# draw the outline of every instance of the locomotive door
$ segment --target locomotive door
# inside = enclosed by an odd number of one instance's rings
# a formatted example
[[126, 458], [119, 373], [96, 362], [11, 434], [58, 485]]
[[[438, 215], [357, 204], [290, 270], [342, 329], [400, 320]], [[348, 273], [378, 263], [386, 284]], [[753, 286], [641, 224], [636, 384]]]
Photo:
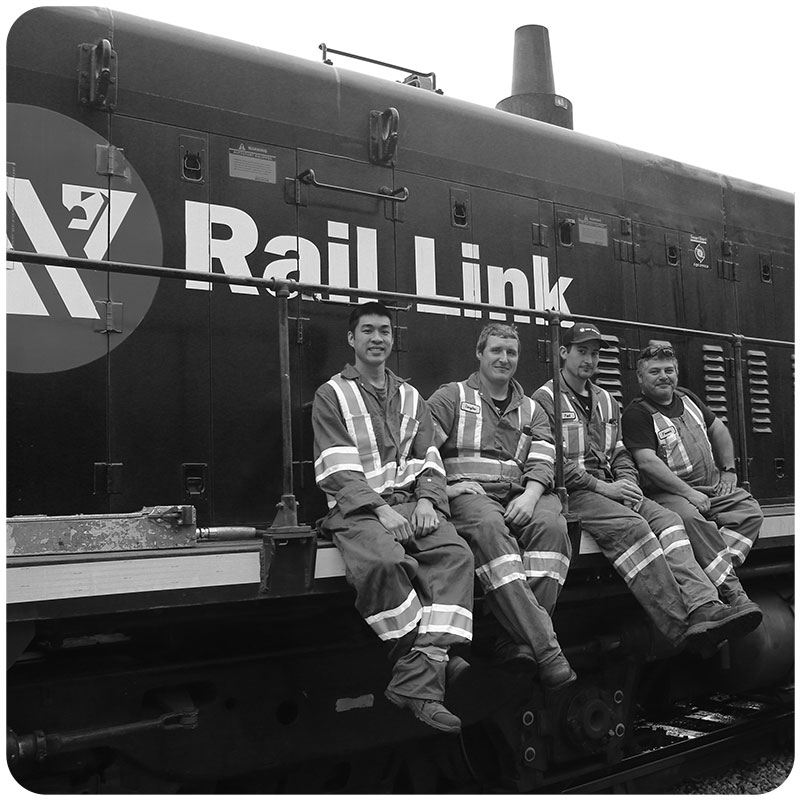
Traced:
[[[560, 206], [554, 206], [554, 233], [557, 277], [561, 280], [567, 279], [572, 282], [570, 297], [575, 298], [570, 304], [571, 313], [627, 320], [636, 319], [636, 289], [634, 277], [634, 248], [621, 228], [622, 222], [618, 217], [590, 210]], [[623, 351], [631, 345], [628, 327], [602, 322], [601, 331], [616, 346], [602, 351], [595, 381], [622, 402], [631, 396], [635, 387], [635, 378], [628, 370], [623, 374]]]
[[403, 375], [411, 379], [426, 397], [442, 383], [465, 378], [477, 368], [475, 346], [480, 330], [491, 318], [518, 325], [522, 349], [517, 378], [529, 392], [541, 384], [540, 365], [537, 361], [537, 328], [527, 315], [511, 315], [436, 304], [435, 298], [529, 309], [534, 307], [535, 286], [544, 283], [540, 272], [547, 267], [538, 256], [541, 249], [538, 243], [540, 216], [539, 201], [472, 186], [398, 173], [397, 183], [408, 186], [410, 195], [403, 221], [397, 223], [398, 290], [434, 298], [432, 302], [413, 304], [403, 316], [399, 365]]
[[[138, 278], [153, 287], [152, 302], [143, 315], [133, 303], [131, 293], [124, 290], [131, 276], [113, 274], [110, 278], [109, 298], [121, 308], [111, 310], [123, 332], [139, 323], [124, 344], [110, 351], [108, 371], [108, 461], [118, 469], [119, 481], [111, 487], [110, 502], [111, 511], [130, 512], [148, 505], [183, 503], [195, 504], [201, 524], [208, 524], [207, 488], [208, 476], [199, 465], [210, 464], [210, 369], [209, 328], [210, 292], [190, 290], [185, 279]], [[205, 144], [202, 135], [131, 118], [115, 117], [113, 144], [123, 151], [126, 163], [140, 176], [148, 193], [136, 197], [131, 207], [150, 201], [157, 216], [150, 230], [133, 231], [134, 235], [151, 238], [160, 248], [149, 263], [180, 269], [186, 265], [185, 228], [185, 205], [189, 202], [207, 203], [208, 180], [194, 183], [183, 180], [181, 142], [188, 134]], [[107, 255], [112, 260], [129, 260], [124, 242], [116, 238]], [[128, 190], [129, 181], [124, 173], [111, 178], [111, 189]]]
[[[210, 461], [208, 467], [210, 513], [216, 524], [262, 525], [271, 520], [281, 494], [281, 419], [278, 308], [276, 299], [267, 290], [250, 286], [214, 284], [209, 287], [198, 286], [193, 293], [207, 296], [210, 307], [209, 351], [211, 371]], [[295, 209], [284, 201], [284, 179], [295, 174], [296, 151], [233, 137], [214, 136], [209, 138], [208, 167], [208, 206], [191, 205], [186, 214], [199, 214], [192, 227], [201, 240], [208, 239], [213, 271], [257, 277], [284, 277], [297, 271], [297, 225]]]
[[[794, 464], [794, 410], [791, 404], [779, 402], [778, 398], [791, 396], [794, 379], [793, 348], [744, 342], [742, 352], [744, 379], [744, 421], [748, 445], [749, 473], [753, 493], [760, 498], [784, 498], [792, 495]], [[736, 243], [733, 255], [736, 265], [735, 282], [741, 331], [745, 336], [786, 341], [793, 339], [793, 258], [788, 243], [785, 251]]]
[[[401, 203], [380, 197], [382, 187], [395, 188], [391, 169], [298, 150], [296, 171], [287, 183], [287, 196], [297, 220], [297, 245], [300, 249], [299, 280], [336, 287], [391, 291], [395, 289], [395, 270], [394, 217], [402, 214]], [[365, 298], [352, 298], [340, 292], [323, 292], [313, 297], [295, 296], [289, 303], [293, 421], [293, 436], [295, 493], [300, 503], [300, 518], [312, 522], [326, 511], [324, 498], [316, 487], [313, 468], [313, 433], [311, 425], [311, 406], [316, 389], [354, 359], [347, 339], [348, 319], [354, 303]], [[387, 365], [394, 371], [398, 371], [397, 347]], [[402, 325], [402, 313], [398, 312], [398, 322]]]
[[[107, 371], [111, 336], [102, 332], [110, 289], [105, 272], [28, 264], [23, 260], [6, 263], [7, 475], [7, 511], [8, 515], [98, 513], [109, 511], [104, 476], [94, 465], [107, 463]], [[7, 244], [15, 250], [78, 257], [104, 258], [108, 247], [109, 181], [94, 170], [96, 149], [107, 143], [105, 137], [80, 122], [44, 107], [9, 102], [7, 112]], [[9, 101], [25, 94], [22, 81], [9, 82]], [[130, 215], [119, 228], [120, 239], [125, 236]], [[134, 248], [126, 253], [142, 255], [143, 250]], [[100, 481], [102, 491], [96, 491], [95, 481]]]

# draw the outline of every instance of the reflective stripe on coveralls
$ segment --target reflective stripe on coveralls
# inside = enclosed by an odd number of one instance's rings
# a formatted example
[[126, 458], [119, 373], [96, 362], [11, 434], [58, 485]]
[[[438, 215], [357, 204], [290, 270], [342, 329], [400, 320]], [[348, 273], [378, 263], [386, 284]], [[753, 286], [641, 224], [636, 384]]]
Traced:
[[[760, 515], [754, 500], [745, 490], [738, 488], [728, 495], [710, 497], [711, 507], [708, 513], [702, 515], [694, 509], [681, 509], [686, 501], [665, 492], [652, 492], [654, 499], [678, 512], [683, 518], [700, 562], [714, 585], [719, 587], [732, 577], [732, 567], [744, 563], [760, 530]], [[702, 411], [693, 400], [684, 393], [678, 392], [686, 412], [686, 417], [670, 418], [658, 411], [657, 407], [645, 398], [641, 404], [650, 412], [658, 440], [658, 455], [675, 474], [689, 485], [706, 493], [718, 483], [720, 478]], [[712, 524], [717, 526], [724, 549], [719, 546], [719, 541], [711, 528]]]
[[[583, 424], [578, 421], [582, 418], [580, 413], [567, 394], [562, 391], [562, 428], [564, 448], [564, 457], [578, 465], [582, 469], [586, 469], [585, 459], [587, 447], [586, 436], [586, 430]], [[607, 391], [595, 385], [599, 392], [597, 397], [600, 422], [605, 426], [602, 445], [602, 451], [606, 456], [608, 463], [612, 459], [614, 452], [624, 446], [616, 434], [616, 427], [609, 424], [612, 418], [616, 403]], [[554, 394], [551, 380], [540, 388], [552, 399]], [[576, 423], [569, 423], [571, 418]]]
[[[415, 388], [407, 384], [400, 384], [398, 389], [401, 399], [401, 412], [403, 419], [400, 430], [399, 463], [382, 464], [371, 417], [355, 380], [348, 380], [337, 374], [328, 381], [336, 394], [346, 427], [353, 442], [353, 447], [338, 446], [325, 449], [314, 464], [317, 483], [336, 471], [353, 471], [363, 473], [368, 484], [376, 493], [380, 494], [412, 484], [421, 472], [430, 468], [444, 475], [444, 468], [437, 448], [431, 444], [424, 459], [407, 459], [419, 424], [418, 411], [420, 396]], [[327, 494], [328, 507], [332, 508], [335, 504], [335, 498]]]
[[[520, 436], [513, 459], [503, 460], [481, 457], [483, 428], [482, 399], [477, 389], [469, 386], [466, 381], [458, 382], [459, 394], [456, 428], [456, 456], [445, 458], [444, 463], [449, 484], [464, 480], [488, 482], [501, 480], [520, 483], [524, 465], [531, 461], [540, 461], [553, 465], [555, 457], [555, 446], [545, 441], [531, 441], [531, 437], [524, 434]], [[534, 401], [525, 395], [520, 406], [508, 414], [509, 422], [522, 432], [532, 421], [535, 406]]]
[[397, 607], [383, 611], [365, 618], [367, 622], [380, 639], [387, 641], [400, 638], [418, 627], [419, 635], [430, 632], [439, 633], [450, 633], [470, 641], [471, 635], [471, 615], [462, 607], [451, 604], [433, 604], [423, 607], [420, 603], [416, 592], [412, 590], [404, 602]]
[[694, 486], [710, 486], [715, 484], [719, 478], [705, 422], [701, 411], [687, 395], [680, 395], [688, 418], [671, 418], [661, 413], [649, 403], [644, 404], [651, 412], [658, 443], [658, 455], [677, 476]]

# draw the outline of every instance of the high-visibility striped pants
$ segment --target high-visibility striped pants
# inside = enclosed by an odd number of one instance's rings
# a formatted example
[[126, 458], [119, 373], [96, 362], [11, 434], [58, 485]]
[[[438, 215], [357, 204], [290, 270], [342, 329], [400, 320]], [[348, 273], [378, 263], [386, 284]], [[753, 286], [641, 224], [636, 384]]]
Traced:
[[675, 645], [681, 642], [686, 630], [688, 613], [703, 604], [718, 599], [717, 592], [695, 560], [680, 519], [677, 515], [646, 498], [642, 502], [638, 513], [622, 504], [590, 490], [574, 490], [569, 495], [570, 511], [580, 516], [582, 529], [592, 536], [657, 628]]
[[[321, 523], [322, 530], [331, 536], [345, 563], [347, 581], [356, 589], [356, 608], [380, 639], [394, 645], [392, 653], [395, 660], [390, 688], [399, 694], [420, 699], [442, 700], [445, 692], [445, 671], [450, 645], [470, 642], [472, 638], [472, 611], [474, 586], [472, 553], [450, 523], [439, 514], [439, 527], [429, 535], [400, 543], [380, 524], [376, 516], [368, 511], [342, 516], [335, 507]], [[395, 511], [410, 519], [416, 502], [393, 505]]]
[[471, 547], [475, 557], [475, 569], [488, 606], [508, 633], [517, 643], [530, 645], [539, 664], [547, 663], [560, 654], [561, 650], [550, 618], [569, 566], [571, 548], [565, 520], [561, 513], [561, 503], [555, 495], [545, 494], [539, 499], [531, 522], [519, 530], [510, 530], [503, 516], [507, 502], [521, 487], [509, 493], [510, 486], [506, 483], [493, 489], [486, 483], [487, 494], [462, 494], [450, 499], [452, 522]]
[[760, 532], [763, 521], [763, 512], [755, 499], [743, 489], [737, 488], [728, 495], [710, 498], [711, 510], [705, 515], [687, 500], [677, 495], [661, 492], [651, 493], [651, 497], [660, 504], [676, 512], [682, 520], [698, 561], [714, 585], [730, 593], [740, 590], [741, 586], [734, 570], [744, 562]]

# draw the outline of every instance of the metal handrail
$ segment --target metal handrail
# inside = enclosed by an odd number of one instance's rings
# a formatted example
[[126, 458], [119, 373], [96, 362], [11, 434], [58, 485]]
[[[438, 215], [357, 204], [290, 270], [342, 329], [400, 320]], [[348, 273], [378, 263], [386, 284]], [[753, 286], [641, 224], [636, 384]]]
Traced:
[[[563, 476], [563, 438], [561, 430], [559, 330], [561, 320], [584, 321], [613, 324], [663, 332], [703, 336], [732, 342], [734, 349], [734, 369], [738, 408], [744, 409], [743, 368], [740, 350], [744, 342], [769, 346], [794, 347], [794, 342], [745, 336], [741, 334], [697, 330], [650, 323], [593, 316], [569, 314], [558, 311], [513, 307], [405, 293], [308, 283], [289, 279], [261, 278], [178, 268], [165, 267], [7, 250], [7, 260], [46, 266], [59, 266], [153, 277], [252, 286], [275, 292], [279, 306], [279, 326], [282, 418], [283, 490], [279, 516], [281, 526], [296, 526], [297, 522], [292, 473], [291, 386], [288, 339], [288, 300], [292, 294], [300, 292], [314, 302], [319, 294], [327, 293], [398, 302], [433, 304], [457, 308], [545, 318], [550, 326], [551, 352], [550, 356], [553, 375], [556, 460], [555, 467], [555, 488], [566, 514], [568, 510], [568, 499]], [[743, 413], [737, 415], [743, 484], [748, 484], [747, 449]]]
[[253, 286], [275, 292], [285, 287], [291, 295], [299, 291], [310, 300], [318, 300], [315, 296], [327, 293], [372, 299], [402, 301], [408, 304], [418, 303], [533, 317], [545, 317], [548, 321], [555, 317], [564, 320], [594, 322], [599, 325], [606, 323], [625, 327], [705, 337], [733, 342], [739, 339], [744, 343], [795, 348], [794, 341], [768, 339], [748, 336], [740, 333], [702, 330], [640, 321], [561, 312], [552, 310], [466, 301], [451, 298], [355, 287], [318, 284], [290, 279], [264, 278], [124, 262], [77, 258], [59, 255], [36, 253], [7, 249], [7, 260], [40, 265], [65, 266], [96, 271], [104, 271], [183, 280], [198, 280], [213, 283]]
[[309, 185], [324, 189], [343, 192], [357, 195], [371, 197], [392, 202], [406, 202], [409, 197], [409, 191], [407, 187], [401, 187], [397, 190], [393, 191], [387, 187], [381, 187], [378, 192], [375, 192], [331, 184], [324, 183], [317, 180], [316, 175], [313, 169], [308, 169], [297, 176], [297, 180]]
[[432, 89], [436, 91], [436, 77], [435, 72], [424, 72], [401, 66], [380, 60], [367, 57], [335, 49], [329, 47], [324, 43], [320, 43], [319, 48], [322, 52], [322, 59], [325, 64], [332, 65], [332, 63], [328, 57], [329, 52], [335, 54], [400, 71], [423, 77], [430, 77], [432, 80]]

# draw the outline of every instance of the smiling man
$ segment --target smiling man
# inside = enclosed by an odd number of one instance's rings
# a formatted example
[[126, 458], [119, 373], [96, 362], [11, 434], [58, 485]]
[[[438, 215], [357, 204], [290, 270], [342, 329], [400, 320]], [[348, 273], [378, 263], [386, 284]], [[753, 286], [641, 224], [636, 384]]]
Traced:
[[343, 557], [347, 578], [356, 591], [356, 608], [379, 638], [391, 645], [392, 677], [384, 695], [397, 706], [410, 709], [417, 718], [434, 729], [448, 733], [460, 732], [460, 719], [443, 705], [447, 679], [456, 670], [448, 670], [450, 646], [467, 643], [472, 639], [473, 559], [470, 551], [445, 516], [449, 513], [443, 465], [433, 441], [434, 427], [428, 407], [415, 388], [385, 367], [394, 343], [389, 311], [382, 303], [372, 302], [357, 306], [350, 316], [348, 341], [354, 352], [354, 362], [317, 389], [312, 408], [316, 482], [328, 498], [329, 513], [319, 524], [321, 533], [330, 537]]
[[550, 618], [568, 570], [571, 548], [560, 502], [553, 492], [554, 446], [546, 416], [515, 379], [521, 346], [516, 330], [508, 325], [490, 324], [483, 328], [475, 348], [479, 367], [467, 380], [443, 385], [428, 399], [436, 430], [436, 441], [443, 459], [453, 524], [471, 547], [475, 557], [475, 570], [487, 604], [506, 632], [496, 641], [495, 662], [502, 667], [534, 671], [538, 667], [539, 680], [548, 689], [557, 689], [577, 679], [561, 650]]
[[[561, 417], [565, 465], [564, 478], [571, 510], [580, 517], [582, 529], [592, 536], [655, 625], [674, 646], [685, 646], [701, 652], [709, 652], [726, 638], [742, 635], [758, 625], [762, 616], [757, 608], [733, 608], [720, 601], [716, 588], [696, 560], [679, 515], [643, 495], [634, 462], [623, 444], [618, 403], [609, 392], [589, 380], [598, 368], [600, 349], [608, 346], [598, 329], [590, 323], [577, 323], [561, 334]], [[544, 408], [555, 431], [553, 383], [551, 379], [532, 396]]]
[[735, 568], [743, 563], [760, 531], [763, 515], [757, 502], [748, 492], [737, 486], [733, 441], [724, 423], [695, 395], [686, 389], [678, 389], [678, 363], [674, 350], [665, 343], [654, 343], [641, 351], [637, 364], [637, 375], [641, 393], [624, 411], [624, 440], [640, 471], [646, 493], [660, 504], [678, 513], [684, 524], [698, 561], [718, 589], [722, 599], [733, 606], [758, 608], [746, 595], [735, 573]]

